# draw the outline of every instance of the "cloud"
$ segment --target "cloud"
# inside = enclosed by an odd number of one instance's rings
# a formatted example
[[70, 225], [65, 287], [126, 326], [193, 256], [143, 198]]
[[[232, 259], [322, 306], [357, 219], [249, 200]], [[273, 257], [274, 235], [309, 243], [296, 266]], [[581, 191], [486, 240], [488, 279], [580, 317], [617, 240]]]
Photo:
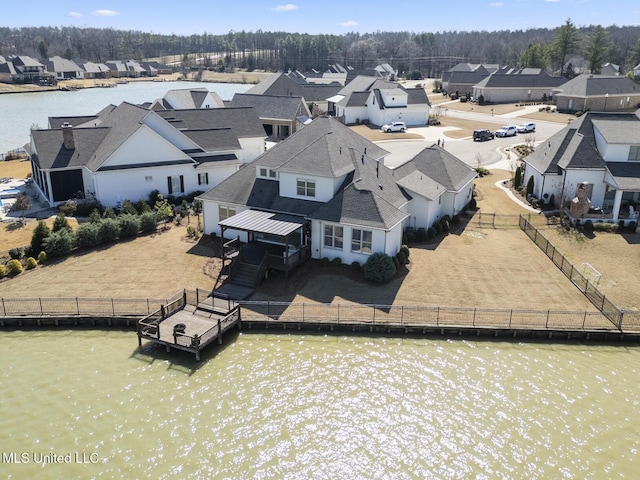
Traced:
[[100, 10], [96, 10], [90, 13], [93, 15], [98, 16], [116, 16], [120, 13], [112, 10], [102, 9]]
[[500, 7], [504, 6], [504, 3], [502, 2], [494, 2], [490, 3], [490, 6], [493, 7]]
[[83, 17], [83, 14], [78, 12], [77, 12], [72, 11], [67, 14], [68, 17], [78, 18]]
[[285, 12], [298, 10], [299, 6], [292, 4], [286, 4], [284, 5], [280, 5], [272, 9], [273, 11], [280, 12]]
[[339, 24], [341, 26], [346, 27], [350, 27], [357, 26], [360, 24], [357, 22], [352, 20], [348, 20]]

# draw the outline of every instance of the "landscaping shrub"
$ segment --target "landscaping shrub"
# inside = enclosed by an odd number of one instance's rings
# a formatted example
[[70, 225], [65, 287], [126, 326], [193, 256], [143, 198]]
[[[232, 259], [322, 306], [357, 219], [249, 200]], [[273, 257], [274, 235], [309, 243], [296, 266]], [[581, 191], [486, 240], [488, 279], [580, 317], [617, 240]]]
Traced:
[[45, 251], [40, 251], [40, 253], [38, 255], [38, 263], [42, 264], [43, 263], [47, 261], [47, 256]]
[[120, 210], [120, 215], [138, 215], [138, 211], [131, 201], [127, 200], [125, 200], [122, 205], [122, 206]]
[[407, 258], [403, 251], [401, 250], [396, 254], [395, 258], [398, 262], [398, 265], [395, 267], [398, 267], [400, 265], [404, 265], [409, 262], [407, 262]]
[[120, 234], [119, 233], [120, 238], [127, 238], [135, 236], [139, 233], [141, 225], [140, 217], [136, 214], [132, 214], [128, 213], [127, 214], [123, 214], [118, 217], [118, 223]]
[[66, 202], [59, 206], [58, 207], [58, 212], [63, 215], [66, 216], [73, 216], [76, 214], [77, 208], [77, 204], [75, 200], [67, 200]]
[[583, 227], [584, 231], [589, 232], [593, 232], [594, 228], [593, 222], [590, 220], [585, 220]]
[[333, 266], [340, 266], [342, 265], [342, 261], [340, 257], [335, 257], [331, 262]]
[[100, 244], [99, 237], [99, 227], [100, 223], [83, 223], [79, 225], [75, 233], [76, 239], [76, 246], [80, 248], [91, 248], [95, 247]]
[[50, 229], [44, 221], [39, 221], [32, 234], [31, 244], [31, 248], [33, 252], [39, 252], [43, 250], [43, 243], [44, 241], [50, 233]]
[[361, 271], [362, 268], [360, 262], [356, 261], [355, 261], [351, 263], [351, 266], [352, 270], [357, 271]]
[[528, 182], [527, 181], [526, 191], [527, 195], [532, 195], [534, 190], [534, 177], [532, 176], [530, 176]]
[[0, 265], [0, 279], [5, 278], [7, 274], [5, 265], [1, 264]]
[[418, 243], [425, 242], [427, 239], [427, 232], [425, 228], [421, 227], [416, 232], [415, 237], [415, 241]]
[[448, 219], [446, 218], [442, 218], [440, 222], [440, 223], [442, 226], [442, 232], [444, 233], [449, 232], [450, 228], [450, 223]]
[[443, 232], [443, 227], [441, 222], [440, 221], [436, 221], [433, 226], [433, 227], [438, 235], [442, 234]]
[[7, 269], [9, 274], [11, 275], [15, 275], [19, 274], [24, 270], [20, 261], [16, 259], [11, 259], [7, 264]]
[[90, 214], [88, 218], [91, 223], [99, 223], [102, 219], [102, 217], [100, 212], [98, 209], [94, 209]]
[[67, 219], [64, 214], [58, 214], [55, 219], [53, 224], [52, 231], [53, 232], [57, 232], [63, 229], [71, 230], [71, 227], [70, 227]]
[[412, 227], [408, 227], [404, 230], [403, 235], [403, 243], [407, 244], [411, 244], [415, 242], [416, 240], [416, 233], [414, 228]]
[[194, 239], [198, 238], [198, 231], [194, 226], [190, 225], [188, 225], [186, 230], [187, 232], [187, 236], [190, 238], [194, 238]]
[[37, 265], [37, 262], [34, 257], [30, 257], [27, 259], [26, 268], [28, 270], [34, 269]]
[[480, 178], [491, 175], [491, 171], [484, 167], [478, 167], [474, 169], [478, 174]]
[[595, 222], [594, 225], [594, 231], [598, 231], [610, 233], [617, 232], [618, 228], [617, 224], [601, 222]]
[[[406, 260], [407, 258], [407, 263], [410, 256], [410, 250], [408, 246], [406, 245], [402, 245], [400, 249], [400, 251], [404, 253]], [[422, 230], [424, 230], [423, 228]]]
[[427, 229], [427, 239], [430, 240], [431, 240], [436, 236], [437, 232], [435, 228], [431, 227]]
[[397, 256], [393, 256], [392, 259], [394, 265], [397, 272], [397, 270], [400, 266], [401, 265], [400, 261]]
[[477, 203], [476, 199], [472, 197], [468, 204], [468, 209], [471, 210], [476, 210], [477, 208]]
[[104, 218], [98, 225], [98, 239], [100, 244], [112, 243], [119, 237], [120, 233], [119, 223], [116, 219], [112, 218]]
[[64, 228], [56, 232], [52, 232], [46, 239], [44, 242], [44, 248], [48, 258], [52, 258], [61, 257], [69, 254], [71, 251], [75, 242], [75, 235], [71, 230]]
[[142, 215], [143, 213], [152, 211], [152, 209], [147, 201], [141, 199], [136, 203], [136, 208], [139, 214]]
[[157, 227], [157, 217], [154, 211], [149, 210], [144, 212], [140, 216], [140, 227], [143, 232], [148, 232], [155, 231]]
[[628, 229], [631, 233], [635, 233], [636, 232], [637, 224], [635, 221], [631, 221], [628, 225]]
[[11, 259], [15, 259], [19, 260], [22, 258], [23, 254], [23, 248], [21, 247], [16, 247], [9, 250], [9, 255]]
[[391, 257], [385, 253], [378, 252], [371, 255], [363, 267], [364, 275], [366, 279], [378, 283], [385, 283], [392, 279], [396, 272], [396, 268]]
[[625, 225], [624, 224], [624, 220], [619, 220], [618, 225], [618, 231], [619, 233], [623, 233]]
[[90, 215], [94, 210], [98, 211], [98, 215], [104, 209], [101, 203], [94, 198], [85, 198], [87, 199], [82, 199], [76, 202], [76, 208], [75, 215], [81, 217], [86, 217]]
[[113, 208], [111, 207], [107, 207], [104, 211], [102, 217], [106, 219], [116, 219], [117, 216]]
[[328, 267], [331, 263], [331, 262], [327, 257], [323, 257], [320, 261], [322, 267]]

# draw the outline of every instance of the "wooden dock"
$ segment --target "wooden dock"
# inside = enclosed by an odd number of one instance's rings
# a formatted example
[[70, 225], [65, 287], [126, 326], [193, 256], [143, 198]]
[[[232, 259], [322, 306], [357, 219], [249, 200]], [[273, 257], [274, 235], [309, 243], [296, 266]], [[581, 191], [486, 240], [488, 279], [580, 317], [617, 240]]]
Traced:
[[198, 362], [200, 358], [200, 351], [215, 341], [221, 344], [224, 333], [233, 327], [240, 326], [240, 306], [228, 299], [210, 296], [201, 301], [191, 301], [186, 295], [165, 306], [164, 305], [157, 311], [139, 320], [137, 327], [138, 343], [140, 348], [143, 339], [165, 346], [168, 353], [172, 348], [194, 353]]

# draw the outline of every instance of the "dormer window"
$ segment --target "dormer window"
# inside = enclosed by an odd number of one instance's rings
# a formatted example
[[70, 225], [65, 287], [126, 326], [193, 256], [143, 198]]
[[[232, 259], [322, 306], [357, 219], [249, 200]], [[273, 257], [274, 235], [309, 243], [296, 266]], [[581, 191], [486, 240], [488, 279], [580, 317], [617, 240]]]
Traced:
[[275, 170], [264, 167], [260, 167], [259, 170], [259, 176], [263, 178], [267, 178], [276, 179], [278, 178], [277, 173]]
[[316, 186], [314, 180], [297, 179], [297, 195], [311, 197], [315, 197]]

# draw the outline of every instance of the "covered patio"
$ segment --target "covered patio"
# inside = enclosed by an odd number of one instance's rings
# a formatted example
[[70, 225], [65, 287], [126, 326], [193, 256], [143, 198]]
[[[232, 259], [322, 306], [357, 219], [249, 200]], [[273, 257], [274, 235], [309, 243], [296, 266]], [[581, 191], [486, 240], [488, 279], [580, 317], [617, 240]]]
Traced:
[[255, 210], [246, 210], [219, 222], [222, 238], [225, 238], [225, 231], [230, 230], [246, 232], [248, 241], [245, 245], [241, 243], [239, 237], [224, 243], [223, 260], [223, 268], [227, 260], [231, 261], [229, 277], [233, 278], [235, 272], [244, 264], [256, 267], [256, 279], [262, 278], [267, 269], [284, 271], [287, 278], [289, 271], [302, 263], [310, 257], [310, 222], [301, 217], [293, 215]]

